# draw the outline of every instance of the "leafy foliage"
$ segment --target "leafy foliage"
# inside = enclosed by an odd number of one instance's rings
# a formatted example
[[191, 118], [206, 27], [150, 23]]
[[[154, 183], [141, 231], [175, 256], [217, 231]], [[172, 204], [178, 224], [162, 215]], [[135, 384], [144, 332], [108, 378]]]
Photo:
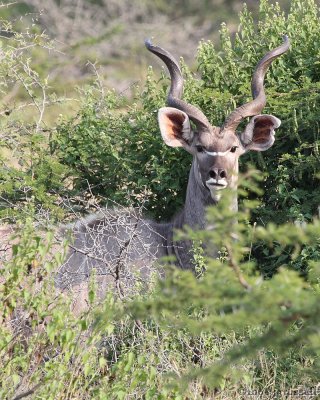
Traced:
[[[244, 201], [239, 213], [239, 224], [234, 224], [234, 214], [228, 207], [234, 193], [225, 193], [223, 202], [207, 211], [209, 222], [215, 222], [215, 231], [186, 231], [180, 235], [207, 243], [209, 249], [213, 246], [223, 246], [220, 259], [214, 259], [203, 253], [196, 258], [202, 268], [204, 260], [206, 268], [197, 278], [190, 272], [168, 267], [166, 279], [159, 282], [157, 286], [131, 300], [117, 301], [112, 293], [102, 302], [96, 297], [94, 281], [90, 288], [87, 309], [77, 316], [69, 311], [70, 301], [66, 301], [66, 294], [55, 294], [49, 275], [61, 259], [50, 258], [49, 254], [58, 254], [56, 249], [51, 250], [53, 235], [48, 235], [46, 240], [40, 238], [29, 223], [19, 230], [20, 243], [14, 246], [14, 258], [1, 269], [1, 293], [4, 300], [0, 305], [1, 333], [0, 351], [3, 364], [0, 373], [2, 398], [30, 390], [37, 396], [49, 398], [113, 398], [117, 399], [136, 398], [180, 399], [190, 397], [242, 398], [255, 392], [262, 398], [304, 391], [316, 391], [320, 366], [319, 361], [319, 262], [309, 262], [308, 276], [304, 278], [284, 265], [272, 279], [264, 280], [257, 272], [255, 262], [246, 257], [255, 241], [263, 240], [273, 254], [280, 250], [272, 244], [276, 241], [282, 249], [294, 243], [295, 247], [289, 255], [293, 260], [298, 257], [301, 247], [307, 243], [311, 246], [318, 241], [320, 228], [319, 221], [305, 225], [270, 225], [249, 230], [247, 221], [254, 205], [252, 201]], [[254, 191], [250, 176], [245, 176], [245, 185]]]
[[[246, 361], [257, 358], [261, 350], [277, 354], [278, 359], [286, 363], [293, 348], [308, 365], [302, 372], [301, 365], [292, 365], [295, 376], [311, 385], [315, 385], [319, 367], [319, 355], [320, 345], [317, 332], [319, 313], [319, 262], [309, 262], [309, 273], [306, 279], [301, 278], [297, 272], [290, 271], [284, 264], [272, 280], [264, 280], [256, 272], [255, 262], [243, 256], [251, 251], [250, 245], [259, 240], [263, 240], [270, 248], [272, 255], [282, 250], [289, 244], [295, 243], [295, 248], [289, 253], [292, 259], [296, 259], [302, 246], [308, 242], [311, 246], [319, 241], [319, 220], [306, 226], [286, 224], [278, 226], [271, 224], [266, 227], [260, 227], [248, 234], [247, 223], [252, 202], [244, 202], [242, 208], [238, 214], [239, 222], [234, 225], [234, 216], [227, 204], [232, 204], [232, 193], [229, 193], [219, 205], [208, 210], [208, 220], [215, 223], [215, 229], [211, 231], [187, 231], [184, 235], [195, 240], [203, 240], [209, 249], [217, 245], [225, 248], [228, 256], [217, 259], [208, 258], [206, 263], [207, 271], [199, 280], [191, 273], [180, 273], [173, 269], [169, 272], [166, 280], [161, 281], [157, 296], [150, 299], [127, 305], [136, 318], [154, 318], [164, 327], [171, 326], [172, 332], [189, 331], [191, 335], [208, 334], [227, 335], [233, 332], [241, 341], [225, 352], [221, 359], [210, 365], [191, 366], [182, 380], [176, 376], [172, 379], [181, 383], [184, 388], [194, 379], [201, 377], [208, 387], [216, 388], [227, 379], [238, 380], [242, 374], [241, 367]], [[239, 364], [240, 369], [232, 370], [234, 364]], [[278, 247], [273, 245], [278, 242]]]
[[181, 151], [175, 151], [169, 148], [160, 140], [156, 118], [157, 111], [163, 101], [165, 93], [157, 91], [150, 72], [146, 86], [141, 97], [143, 107], [133, 104], [128, 111], [119, 110], [121, 98], [117, 98], [115, 94], [111, 92], [103, 99], [102, 105], [97, 106], [95, 97], [86, 98], [84, 107], [74, 119], [58, 126], [54, 141], [54, 147], [61, 163], [70, 167], [70, 176], [75, 194], [87, 190], [89, 186], [92, 193], [122, 204], [129, 198], [130, 202], [141, 203], [141, 194], [147, 191], [148, 201], [144, 206], [156, 217], [165, 219], [172, 215], [175, 209], [183, 203], [183, 196], [180, 192], [185, 190], [187, 179], [187, 172], [191, 164], [191, 159], [181, 156]]

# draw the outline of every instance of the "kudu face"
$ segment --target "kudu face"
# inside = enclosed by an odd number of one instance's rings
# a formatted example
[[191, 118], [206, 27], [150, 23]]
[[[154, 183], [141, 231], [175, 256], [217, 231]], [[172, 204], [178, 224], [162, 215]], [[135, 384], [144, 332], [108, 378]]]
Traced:
[[[285, 35], [283, 44], [265, 55], [257, 65], [252, 80], [252, 90], [253, 100], [246, 104], [239, 107], [230, 114], [221, 128], [211, 125], [204, 114], [196, 107], [181, 100], [183, 88], [183, 81], [180, 69], [177, 63], [170, 53], [157, 46], [153, 46], [150, 41], [146, 41], [146, 47], [164, 61], [169, 71], [171, 78], [171, 85], [167, 100], [168, 107], [161, 108], [158, 113], [159, 125], [163, 139], [167, 145], [174, 147], [182, 147], [194, 156], [194, 166], [197, 170], [196, 177], [198, 185], [209, 190], [213, 199], [218, 199], [217, 190], [236, 187], [236, 182], [238, 170], [238, 160], [241, 155], [250, 150], [261, 151], [269, 149], [274, 142], [274, 130], [280, 126], [281, 121], [272, 115], [260, 114], [266, 103], [266, 98], [263, 85], [264, 77], [269, 66], [273, 60], [288, 50], [289, 46], [289, 40]], [[241, 133], [236, 132], [237, 127], [244, 118], [254, 116]], [[190, 120], [194, 123], [195, 128], [191, 127]]]

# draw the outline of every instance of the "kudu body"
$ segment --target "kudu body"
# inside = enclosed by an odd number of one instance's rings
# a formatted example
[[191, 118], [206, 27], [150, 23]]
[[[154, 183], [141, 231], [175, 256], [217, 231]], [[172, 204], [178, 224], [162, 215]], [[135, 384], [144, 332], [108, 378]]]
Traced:
[[[119, 288], [119, 283], [130, 285], [135, 278], [144, 280], [154, 262], [163, 256], [174, 255], [178, 266], [184, 269], [193, 269], [191, 249], [191, 242], [185, 241], [175, 242], [173, 232], [187, 225], [193, 228], [206, 228], [205, 211], [207, 206], [215, 204], [219, 201], [221, 190], [227, 188], [237, 189], [238, 157], [250, 150], [263, 151], [271, 147], [274, 141], [274, 130], [280, 126], [280, 121], [274, 116], [260, 114], [266, 103], [266, 96], [264, 90], [264, 77], [271, 62], [289, 49], [289, 41], [286, 36], [282, 45], [266, 54], [257, 65], [252, 78], [252, 90], [253, 100], [233, 111], [226, 119], [222, 127], [212, 126], [202, 111], [181, 99], [183, 90], [183, 79], [178, 63], [167, 51], [146, 41], [146, 48], [159, 57], [167, 66], [171, 79], [171, 85], [167, 99], [167, 106], [159, 110], [158, 117], [161, 134], [166, 144], [173, 147], [184, 147], [193, 157], [189, 178], [184, 208], [171, 222], [162, 224], [143, 219], [138, 211], [119, 210], [111, 212], [106, 210], [76, 223], [73, 227], [73, 240], [66, 262], [62, 265], [56, 278], [57, 286], [64, 288], [88, 279], [94, 269], [96, 275], [108, 276]], [[253, 117], [241, 133], [236, 132], [237, 127], [244, 118]], [[237, 201], [235, 197], [234, 209], [237, 210]], [[195, 129], [191, 126], [190, 121], [194, 123]]]

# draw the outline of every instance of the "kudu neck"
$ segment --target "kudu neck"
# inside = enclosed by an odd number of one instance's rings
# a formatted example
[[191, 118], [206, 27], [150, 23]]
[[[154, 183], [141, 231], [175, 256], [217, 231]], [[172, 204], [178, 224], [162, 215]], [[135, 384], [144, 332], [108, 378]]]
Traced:
[[[213, 224], [208, 225], [206, 218], [206, 207], [217, 204], [217, 200], [213, 199], [209, 190], [203, 185], [199, 175], [199, 170], [196, 161], [194, 160], [190, 171], [184, 208], [181, 213], [177, 215], [172, 224], [173, 230], [180, 230], [186, 225], [194, 229], [212, 229]], [[174, 238], [174, 234], [172, 230], [168, 239], [172, 246], [172, 250], [168, 251], [176, 257], [177, 263], [182, 269], [194, 270], [194, 261], [192, 251], [193, 241], [187, 239], [175, 241]], [[237, 209], [237, 204], [236, 191], [235, 192], [234, 205], [231, 207]]]
[[[206, 211], [206, 207], [217, 204], [223, 194], [221, 191], [217, 191], [217, 195], [215, 199], [213, 199], [209, 190], [202, 184], [202, 180], [197, 175], [199, 173], [195, 159], [193, 161], [189, 175], [185, 203], [183, 210], [177, 219], [174, 224], [175, 228], [181, 228], [185, 225], [195, 228], [206, 229], [207, 225], [205, 215]], [[231, 208], [236, 212], [238, 208], [237, 197], [237, 175], [232, 180], [231, 187], [234, 191], [234, 197], [232, 200]]]
[[185, 224], [193, 228], [205, 228], [205, 208], [210, 205], [214, 205], [216, 202], [212, 198], [209, 190], [205, 186], [200, 183], [200, 179], [197, 179], [197, 174], [199, 174], [196, 163], [194, 159], [190, 170], [185, 202], [184, 208], [179, 216], [178, 220], [175, 225], [176, 228], [182, 228]]

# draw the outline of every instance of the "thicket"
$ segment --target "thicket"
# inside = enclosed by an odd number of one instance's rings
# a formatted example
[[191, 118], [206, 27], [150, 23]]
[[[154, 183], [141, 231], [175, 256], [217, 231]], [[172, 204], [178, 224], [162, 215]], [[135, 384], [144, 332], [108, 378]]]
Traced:
[[[265, 0], [260, 0], [259, 21], [256, 25], [246, 7], [240, 15], [239, 32], [232, 41], [225, 25], [221, 29], [221, 48], [218, 52], [210, 41], [200, 43], [197, 57], [200, 80], [182, 63], [186, 80], [184, 97], [203, 110], [213, 124], [219, 125], [234, 107], [250, 99], [250, 81], [255, 64], [267, 50], [278, 45], [284, 32], [291, 38], [291, 50], [272, 65], [266, 79], [267, 105], [264, 112], [274, 114], [282, 120], [274, 146], [264, 154], [250, 154], [241, 159], [240, 211], [237, 226], [228, 207], [229, 195], [216, 207], [208, 210], [208, 219], [215, 223], [215, 232], [182, 232], [197, 243], [205, 241], [220, 247], [220, 258], [212, 259], [195, 245], [195, 262], [201, 272], [204, 265], [206, 270], [197, 279], [190, 273], [168, 268], [167, 277], [148, 292], [126, 301], [118, 301], [111, 295], [101, 304], [97, 304], [93, 281], [89, 298], [89, 309], [78, 317], [71, 315], [65, 298], [54, 291], [51, 277], [63, 257], [48, 259], [54, 236], [48, 234], [46, 241], [39, 233], [39, 226], [63, 219], [101, 203], [139, 204], [143, 198], [146, 212], [157, 218], [168, 219], [183, 203], [188, 172], [191, 161], [188, 155], [179, 150], [166, 147], [161, 140], [156, 119], [157, 109], [164, 105], [168, 84], [166, 72], [157, 80], [150, 68], [144, 89], [137, 88], [136, 103], [128, 107], [125, 99], [114, 92], [105, 92], [97, 75], [96, 85], [83, 91], [83, 106], [75, 117], [61, 122], [52, 129], [43, 125], [43, 113], [47, 104], [46, 81], [30, 68], [26, 43], [47, 47], [45, 36], [36, 34], [16, 36], [4, 48], [5, 56], [0, 71], [4, 90], [18, 80], [22, 81], [37, 111], [36, 124], [28, 123], [19, 117], [19, 112], [5, 103], [2, 111], [0, 188], [1, 192], [1, 215], [8, 220], [21, 221], [11, 259], [0, 269], [1, 315], [0, 356], [0, 396], [7, 399], [29, 391], [34, 398], [160, 399], [205, 398], [246, 398], [256, 390], [262, 398], [300, 397], [305, 393], [311, 398], [316, 395], [320, 366], [319, 303], [319, 137], [320, 69], [319, 8], [313, 0], [292, 0], [289, 15]], [[260, 179], [253, 179], [250, 165], [259, 170]]]

